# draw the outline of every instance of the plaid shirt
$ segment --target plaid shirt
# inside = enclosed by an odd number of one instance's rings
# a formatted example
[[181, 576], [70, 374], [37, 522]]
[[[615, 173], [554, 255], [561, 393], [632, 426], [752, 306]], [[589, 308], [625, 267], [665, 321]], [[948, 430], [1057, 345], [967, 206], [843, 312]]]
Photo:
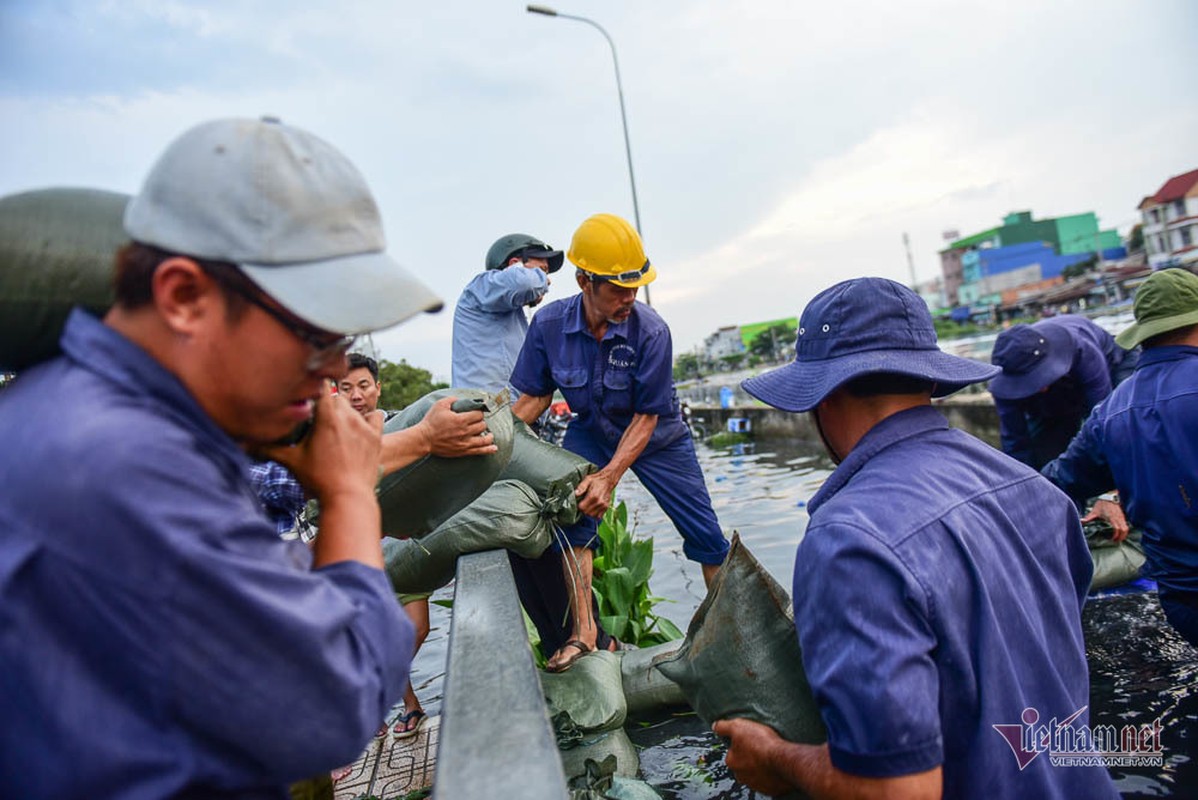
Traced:
[[293, 474], [276, 461], [254, 462], [250, 468], [250, 481], [268, 516], [275, 525], [280, 536], [286, 539], [299, 538], [306, 543], [315, 537], [315, 530], [307, 518], [306, 509], [307, 499], [303, 488]]

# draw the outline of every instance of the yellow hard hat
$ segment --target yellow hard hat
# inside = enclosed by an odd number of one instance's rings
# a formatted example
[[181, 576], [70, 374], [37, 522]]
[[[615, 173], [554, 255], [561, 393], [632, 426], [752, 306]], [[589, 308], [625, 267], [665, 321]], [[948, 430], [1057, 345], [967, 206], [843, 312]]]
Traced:
[[656, 270], [645, 255], [640, 236], [629, 222], [622, 218], [611, 214], [596, 214], [584, 221], [574, 233], [567, 256], [571, 263], [580, 269], [623, 288], [635, 288], [649, 284], [656, 279]]

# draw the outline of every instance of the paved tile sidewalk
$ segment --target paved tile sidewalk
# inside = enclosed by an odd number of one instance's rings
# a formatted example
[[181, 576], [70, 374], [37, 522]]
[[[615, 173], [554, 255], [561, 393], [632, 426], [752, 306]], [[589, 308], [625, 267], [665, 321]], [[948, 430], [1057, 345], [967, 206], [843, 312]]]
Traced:
[[359, 797], [373, 795], [384, 800], [402, 796], [410, 792], [433, 785], [436, 749], [439, 738], [440, 716], [427, 718], [416, 736], [398, 740], [390, 733], [384, 738], [373, 741], [354, 764], [349, 775], [335, 784], [335, 800], [352, 800]]

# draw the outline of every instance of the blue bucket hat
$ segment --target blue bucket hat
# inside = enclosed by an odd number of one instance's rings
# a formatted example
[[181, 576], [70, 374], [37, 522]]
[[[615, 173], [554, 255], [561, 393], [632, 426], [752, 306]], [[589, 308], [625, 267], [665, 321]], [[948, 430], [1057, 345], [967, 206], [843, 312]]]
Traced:
[[909, 288], [885, 278], [859, 278], [842, 282], [820, 293], [808, 304], [800, 319], [795, 348], [796, 356], [793, 363], [741, 382], [742, 389], [769, 405], [791, 412], [810, 411], [841, 384], [864, 374], [889, 373], [921, 378], [934, 383], [933, 396], [946, 396], [971, 384], [991, 379], [999, 370], [995, 367], [944, 353], [938, 347], [931, 316], [924, 301]]
[[989, 388], [993, 397], [1003, 400], [1015, 400], [1033, 396], [1065, 375], [1072, 366], [1075, 349], [1068, 331], [1054, 324], [1038, 323], [1034, 325], [1018, 324], [1004, 331], [996, 338], [990, 361], [1002, 369], [1002, 373], [991, 381]]

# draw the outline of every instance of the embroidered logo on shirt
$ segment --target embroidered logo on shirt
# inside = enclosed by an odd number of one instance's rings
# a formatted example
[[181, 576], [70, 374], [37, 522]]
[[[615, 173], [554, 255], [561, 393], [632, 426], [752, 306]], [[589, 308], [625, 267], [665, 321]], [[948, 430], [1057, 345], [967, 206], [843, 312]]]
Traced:
[[636, 350], [631, 346], [627, 344], [617, 344], [610, 349], [608, 356], [608, 361], [609, 365], [622, 369], [629, 369], [635, 366], [636, 362]]

